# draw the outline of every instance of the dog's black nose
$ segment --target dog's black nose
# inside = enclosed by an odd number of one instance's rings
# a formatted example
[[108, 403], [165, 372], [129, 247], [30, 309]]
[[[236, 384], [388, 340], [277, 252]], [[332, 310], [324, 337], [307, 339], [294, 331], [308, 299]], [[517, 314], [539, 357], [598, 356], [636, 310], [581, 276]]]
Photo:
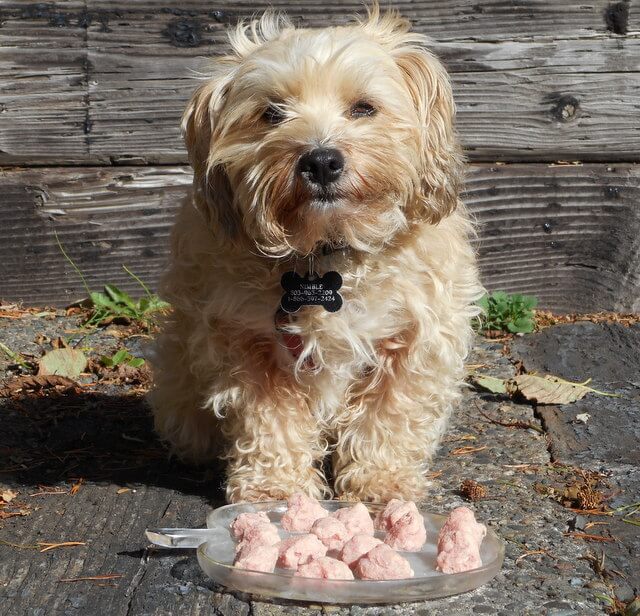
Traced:
[[309, 181], [320, 186], [325, 187], [336, 181], [343, 171], [345, 161], [343, 155], [339, 150], [332, 148], [317, 148], [301, 156], [298, 165], [298, 172]]

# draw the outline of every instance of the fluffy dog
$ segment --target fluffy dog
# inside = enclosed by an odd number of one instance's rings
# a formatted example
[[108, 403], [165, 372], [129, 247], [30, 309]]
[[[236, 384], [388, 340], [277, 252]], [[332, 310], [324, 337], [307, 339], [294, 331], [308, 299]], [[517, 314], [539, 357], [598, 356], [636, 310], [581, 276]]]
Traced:
[[[426, 491], [425, 472], [459, 394], [475, 299], [482, 293], [469, 237], [474, 232], [459, 196], [464, 160], [453, 128], [454, 108], [449, 80], [441, 63], [425, 48], [426, 38], [409, 30], [409, 23], [394, 13], [381, 14], [375, 5], [366, 18], [347, 26], [318, 29], [297, 29], [284, 16], [270, 12], [230, 33], [232, 54], [215, 61], [209, 76], [193, 95], [184, 115], [183, 130], [195, 178], [192, 198], [180, 209], [173, 231], [171, 261], [161, 286], [174, 311], [157, 343], [153, 404], [156, 430], [180, 458], [201, 462], [218, 456], [227, 460], [226, 495], [231, 502], [281, 498], [299, 490], [316, 497], [332, 495], [378, 501], [395, 497], [418, 500]], [[305, 306], [289, 317], [278, 311], [282, 293], [281, 276], [286, 272], [338, 272], [343, 278], [341, 310], [332, 313], [319, 306]], [[333, 490], [327, 485], [322, 462], [331, 455]]]

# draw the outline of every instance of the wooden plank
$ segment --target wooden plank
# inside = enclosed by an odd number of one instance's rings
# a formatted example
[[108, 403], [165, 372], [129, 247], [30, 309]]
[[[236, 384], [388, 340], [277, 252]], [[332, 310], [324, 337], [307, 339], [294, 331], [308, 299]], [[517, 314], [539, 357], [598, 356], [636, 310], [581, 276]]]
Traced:
[[[198, 57], [219, 54], [226, 48], [224, 27], [265, 7], [267, 2], [219, 2], [214, 8], [207, 0], [186, 0], [177, 7], [174, 1], [102, 2], [90, 0], [86, 3], [69, 1], [42, 5], [1, 3], [3, 44], [0, 54], [1, 119], [0, 130], [0, 164], [140, 164], [153, 163], [182, 164], [187, 161], [177, 127], [184, 105], [195, 85], [192, 72], [203, 65]], [[432, 1], [391, 3], [413, 20], [416, 29], [433, 36], [435, 49], [453, 71], [462, 140], [475, 161], [580, 159], [639, 161], [637, 115], [640, 90], [640, 33], [616, 34], [607, 29], [605, 17], [610, 3], [600, 0], [589, 4], [543, 0], [528, 2]], [[361, 3], [333, 1], [321, 6], [311, 0], [305, 0], [292, 7], [288, 1], [274, 4], [288, 9], [296, 23], [313, 26], [342, 23], [361, 9]], [[632, 4], [628, 23], [633, 23], [638, 8]]]
[[[543, 306], [562, 311], [587, 311], [599, 309], [640, 310], [640, 211], [637, 206], [640, 195], [640, 169], [632, 165], [550, 166], [538, 164], [514, 165], [470, 165], [466, 200], [480, 223], [479, 256], [484, 282], [488, 289], [535, 294]], [[5, 198], [0, 204], [0, 216], [4, 223], [0, 233], [0, 297], [5, 300], [21, 300], [30, 304], [66, 304], [86, 294], [77, 275], [62, 256], [52, 233], [56, 229], [64, 246], [85, 275], [92, 289], [109, 282], [140, 294], [137, 284], [121, 269], [124, 263], [153, 287], [164, 266], [171, 218], [191, 182], [188, 167], [126, 167], [118, 168], [24, 169], [5, 170], [0, 176], [0, 188]]]
[[83, 10], [84, 1], [65, 1], [65, 14], [61, 15], [51, 8], [55, 5], [0, 2], [0, 162], [29, 163], [47, 160], [63, 164], [89, 159], [85, 131], [88, 126], [86, 55], [86, 29], [66, 16]]
[[3, 225], [0, 234], [0, 295], [5, 298], [22, 298], [27, 302], [64, 304], [86, 294], [78, 276], [63, 258], [52, 232], [56, 230], [63, 245], [83, 272], [93, 289], [110, 280], [130, 290], [141, 291], [121, 267], [126, 264], [145, 281], [155, 282], [163, 266], [172, 214], [191, 182], [190, 169], [183, 167], [166, 169], [144, 168], [89, 168], [6, 170], [0, 174], [4, 197], [0, 204]]

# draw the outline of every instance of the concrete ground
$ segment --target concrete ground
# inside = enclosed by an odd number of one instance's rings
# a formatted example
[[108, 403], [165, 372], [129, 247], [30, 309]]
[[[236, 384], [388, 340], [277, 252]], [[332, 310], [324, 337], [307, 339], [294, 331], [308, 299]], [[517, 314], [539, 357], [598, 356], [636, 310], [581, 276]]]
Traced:
[[[540, 332], [504, 342], [478, 338], [468, 369], [505, 378], [519, 369], [552, 373], [573, 380], [593, 379], [594, 387], [622, 395], [618, 399], [591, 395], [574, 404], [560, 407], [537, 407], [469, 389], [434, 463], [432, 491], [424, 507], [441, 514], [466, 501], [458, 488], [465, 479], [477, 481], [486, 488], [486, 497], [471, 504], [480, 519], [495, 529], [507, 546], [503, 570], [492, 582], [474, 592], [435, 601], [374, 607], [301, 605], [230, 593], [205, 578], [192, 552], [151, 549], [142, 534], [146, 527], [203, 525], [208, 508], [222, 505], [221, 468], [193, 468], [169, 460], [154, 435], [143, 397], [149, 383], [145, 370], [112, 372], [98, 369], [79, 386], [18, 380], [16, 364], [0, 351], [0, 443], [0, 555], [0, 612], [6, 616], [200, 614], [252, 616], [291, 614], [462, 616], [469, 614], [575, 616], [620, 613], [640, 592], [640, 517], [630, 505], [640, 501], [640, 372], [638, 368], [640, 325], [580, 322], [547, 328]], [[0, 309], [0, 341], [27, 361], [38, 358], [60, 336], [79, 341], [78, 318], [54, 314], [25, 314]], [[79, 344], [94, 358], [125, 346], [139, 356], [148, 339], [122, 327], [114, 326], [84, 337]]]

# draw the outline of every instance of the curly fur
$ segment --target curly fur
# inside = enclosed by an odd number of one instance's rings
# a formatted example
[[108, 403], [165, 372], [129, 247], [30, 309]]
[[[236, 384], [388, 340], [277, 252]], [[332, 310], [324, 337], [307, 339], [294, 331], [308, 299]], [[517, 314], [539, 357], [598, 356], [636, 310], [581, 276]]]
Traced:
[[[156, 429], [180, 457], [198, 462], [221, 456], [227, 460], [227, 496], [230, 501], [282, 498], [299, 489], [317, 497], [331, 494], [380, 501], [395, 497], [417, 499], [426, 493], [425, 469], [438, 445], [459, 393], [475, 300], [481, 293], [474, 256], [468, 240], [473, 229], [459, 196], [464, 163], [452, 124], [455, 111], [446, 71], [426, 47], [426, 38], [409, 30], [409, 24], [393, 12], [381, 14], [374, 5], [367, 18], [348, 26], [314, 30], [295, 28], [284, 16], [269, 11], [261, 19], [239, 25], [230, 37], [233, 54], [217, 60], [185, 110], [183, 127], [194, 175], [193, 195], [180, 210], [173, 230], [171, 260], [161, 288], [175, 309], [157, 343], [153, 403]], [[335, 314], [314, 306], [301, 309], [287, 329], [302, 338], [305, 347], [295, 359], [273, 326], [281, 294], [280, 277], [287, 270], [304, 271], [312, 254], [317, 271], [337, 270], [343, 275], [344, 308]], [[318, 203], [295, 171], [299, 156], [318, 144], [339, 148], [347, 160], [333, 204]], [[378, 109], [373, 117], [351, 118], [350, 105], [364, 98]], [[274, 127], [261, 117], [269, 104], [277, 106], [285, 120]], [[330, 454], [335, 481], [331, 489], [321, 468], [325, 457]], [[322, 244], [350, 247], [324, 256], [316, 250]]]

